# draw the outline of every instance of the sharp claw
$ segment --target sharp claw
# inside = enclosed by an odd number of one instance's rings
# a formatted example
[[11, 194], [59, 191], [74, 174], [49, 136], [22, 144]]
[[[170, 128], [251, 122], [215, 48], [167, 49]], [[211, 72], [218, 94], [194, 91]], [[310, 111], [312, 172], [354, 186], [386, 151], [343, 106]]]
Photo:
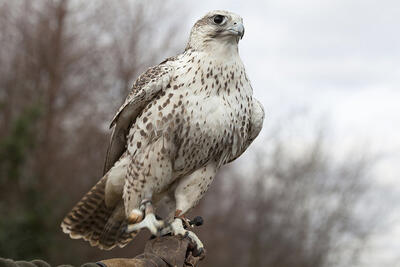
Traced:
[[185, 238], [188, 238], [195, 248], [195, 249], [200, 250], [204, 247], [202, 243], [195, 233], [192, 232], [184, 229], [182, 219], [178, 218], [177, 219], [176, 218], [172, 224], [171, 222], [170, 230], [171, 228], [171, 233], [174, 235], [181, 235]]
[[195, 257], [199, 257], [203, 258], [205, 255], [205, 250], [202, 246], [201, 248], [195, 248], [193, 251], [192, 255]]
[[164, 221], [160, 220], [158, 220], [156, 219], [155, 223], [156, 227], [160, 229], [161, 228], [164, 226]]
[[167, 223], [161, 230], [160, 228], [160, 236], [162, 236], [170, 234], [172, 231], [171, 223]]

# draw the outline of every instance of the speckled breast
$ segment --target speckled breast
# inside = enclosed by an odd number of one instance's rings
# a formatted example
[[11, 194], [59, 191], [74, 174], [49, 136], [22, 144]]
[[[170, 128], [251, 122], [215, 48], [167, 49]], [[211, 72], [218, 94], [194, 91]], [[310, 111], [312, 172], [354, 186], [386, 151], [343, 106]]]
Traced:
[[[227, 158], [234, 157], [242, 148], [248, 136], [250, 122], [252, 89], [242, 69], [232, 70], [222, 66], [211, 71], [199, 68], [192, 79], [189, 82], [184, 72], [171, 84], [172, 94], [171, 101], [176, 102], [178, 111], [175, 121], [180, 123], [176, 124], [175, 131], [177, 148], [174, 166], [174, 170], [187, 169], [197, 169], [212, 159], [222, 162]], [[234, 71], [237, 74], [235, 79]]]

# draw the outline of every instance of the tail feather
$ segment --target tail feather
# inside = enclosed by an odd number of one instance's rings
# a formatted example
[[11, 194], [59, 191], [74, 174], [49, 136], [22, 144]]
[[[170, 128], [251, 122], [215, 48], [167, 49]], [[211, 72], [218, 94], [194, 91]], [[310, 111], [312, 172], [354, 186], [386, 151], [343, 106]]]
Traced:
[[69, 234], [70, 238], [77, 239], [82, 238], [90, 243], [91, 246], [98, 246], [99, 248], [108, 250], [113, 248], [116, 246], [123, 247], [133, 239], [136, 233], [126, 233], [125, 231], [127, 224], [125, 217], [122, 200], [113, 207], [107, 207], [105, 203], [105, 187], [107, 179], [107, 174], [75, 205], [75, 206], [65, 218], [61, 224], [61, 227], [64, 233]]

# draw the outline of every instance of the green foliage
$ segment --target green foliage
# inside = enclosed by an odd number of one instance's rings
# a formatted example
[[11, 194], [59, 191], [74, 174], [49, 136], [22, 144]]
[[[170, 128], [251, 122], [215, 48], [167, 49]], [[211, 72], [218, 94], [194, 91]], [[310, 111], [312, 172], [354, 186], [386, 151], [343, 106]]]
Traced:
[[29, 154], [28, 152], [34, 148], [35, 142], [35, 126], [40, 116], [40, 109], [38, 105], [33, 105], [22, 112], [15, 120], [12, 126], [11, 132], [9, 134], [4, 140], [0, 140], [0, 184], [4, 184], [9, 181], [19, 179], [21, 178], [21, 171]]
[[41, 113], [39, 105], [33, 105], [24, 110], [13, 122], [10, 132], [0, 143], [0, 184], [2, 188], [3, 195], [0, 204], [0, 213], [2, 214], [0, 222], [0, 255], [10, 257], [16, 259], [26, 259], [35, 258], [42, 256], [46, 257], [46, 251], [51, 237], [46, 224], [46, 219], [50, 210], [40, 200], [40, 191], [36, 187], [40, 178], [33, 173], [26, 170], [29, 168], [27, 163], [37, 142], [37, 127]]

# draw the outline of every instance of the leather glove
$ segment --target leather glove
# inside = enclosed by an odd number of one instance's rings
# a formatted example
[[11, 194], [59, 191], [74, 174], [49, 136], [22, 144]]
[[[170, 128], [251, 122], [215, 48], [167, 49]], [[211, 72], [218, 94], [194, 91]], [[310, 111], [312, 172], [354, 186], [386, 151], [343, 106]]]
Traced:
[[103, 267], [171, 267], [169, 266], [185, 267], [189, 266], [194, 267], [198, 266], [199, 261], [205, 257], [205, 253], [198, 256], [193, 256], [193, 247], [188, 239], [178, 236], [165, 236], [161, 237], [155, 238], [147, 242], [144, 253], [139, 255], [132, 259], [126, 258], [117, 258], [99, 261], [97, 264]]

